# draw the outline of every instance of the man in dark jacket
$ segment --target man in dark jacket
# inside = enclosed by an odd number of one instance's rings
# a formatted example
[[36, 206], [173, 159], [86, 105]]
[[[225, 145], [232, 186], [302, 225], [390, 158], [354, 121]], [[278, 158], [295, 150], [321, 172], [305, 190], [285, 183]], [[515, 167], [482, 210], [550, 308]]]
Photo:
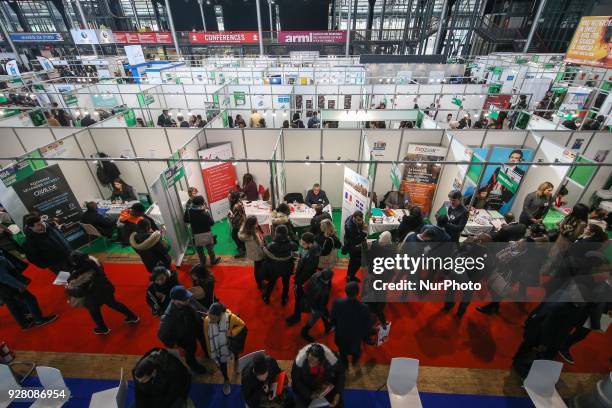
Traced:
[[320, 205], [324, 207], [328, 205], [329, 201], [324, 190], [322, 190], [320, 184], [316, 183], [311, 190], [308, 190], [305, 200], [306, 205], [312, 208], [315, 204]]
[[315, 204], [313, 207], [315, 211], [315, 214], [311, 220], [310, 225], [310, 232], [316, 236], [317, 236], [321, 233], [320, 229], [320, 225], [323, 220], [326, 219], [332, 220], [332, 216], [328, 213], [323, 211], [323, 206], [319, 204]]
[[86, 114], [84, 118], [82, 119], [81, 120], [81, 127], [87, 127], [92, 125], [96, 123], [96, 121], [92, 118], [90, 114]]
[[70, 245], [63, 235], [52, 222], [43, 221], [39, 215], [30, 215], [24, 220], [26, 238], [23, 245], [26, 257], [33, 264], [43, 269], [48, 268], [56, 275], [61, 271], [69, 271], [71, 267], [68, 259], [72, 249]]
[[524, 237], [527, 229], [525, 225], [517, 222], [515, 220], [514, 214], [509, 212], [504, 217], [506, 224], [501, 227], [498, 231], [492, 234], [492, 240], [495, 242], [504, 242], [517, 241]]
[[195, 248], [202, 265], [206, 265], [206, 257], [204, 254], [204, 247], [206, 247], [210, 260], [211, 266], [221, 262], [221, 258], [216, 256], [214, 250], [214, 237], [212, 236], [211, 229], [214, 224], [214, 220], [205, 206], [205, 202], [203, 196], [196, 196], [191, 200], [191, 204], [184, 214], [184, 222], [191, 225], [191, 231], [193, 236]]
[[62, 127], [63, 126], [69, 126], [70, 124], [67, 118], [67, 116], [65, 110], [60, 108], [59, 107], [58, 103], [54, 102], [52, 104], [52, 108], [50, 112], [51, 113], [53, 117], [55, 117]]
[[81, 219], [81, 223], [86, 224], [90, 224], [94, 226], [102, 235], [108, 238], [112, 237], [114, 229], [116, 225], [115, 221], [104, 215], [98, 213], [98, 207], [96, 201], [91, 201], [86, 203], [86, 211], [82, 214]]
[[268, 280], [268, 284], [266, 289], [263, 294], [263, 299], [266, 304], [269, 304], [269, 299], [272, 292], [278, 279], [281, 278], [283, 287], [281, 302], [283, 306], [288, 302], [288, 294], [290, 277], [294, 267], [293, 252], [297, 250], [297, 244], [289, 239], [287, 226], [283, 225], [278, 225], [275, 230], [274, 240], [263, 248], [265, 259], [265, 268]]
[[319, 319], [323, 320], [325, 331], [327, 334], [331, 329], [330, 316], [326, 305], [329, 301], [331, 289], [331, 281], [334, 273], [329, 269], [325, 269], [311, 276], [306, 285], [305, 290], [305, 295], [311, 311], [311, 316], [306, 324], [301, 330], [300, 334], [307, 342], [314, 342], [314, 339], [310, 336], [309, 331], [316, 323]]
[[196, 361], [196, 355], [198, 341], [203, 350], [206, 350], [203, 331], [202, 314], [206, 311], [196, 300], [192, 298], [192, 294], [182, 286], [178, 285], [173, 288], [170, 292], [170, 296], [171, 302], [161, 319], [158, 331], [158, 337], [168, 348], [179, 347], [184, 349], [186, 362], [193, 372], [200, 374], [205, 374], [206, 368]]
[[334, 353], [326, 346], [322, 344], [315, 343], [306, 345], [298, 352], [291, 371], [292, 389], [296, 397], [295, 404], [296, 408], [307, 408], [313, 400], [323, 394], [325, 394], [324, 398], [334, 407], [343, 407], [342, 395], [345, 385], [345, 372]]
[[129, 245], [129, 240], [133, 232], [135, 232], [138, 223], [143, 219], [147, 219], [149, 222], [153, 231], [160, 230], [152, 218], [146, 214], [144, 205], [140, 202], [136, 202], [128, 209], [124, 209], [121, 213], [117, 224], [119, 229], [119, 234], [122, 244]]
[[102, 168], [103, 173], [105, 178], [108, 182], [103, 184], [110, 184], [116, 179], [120, 178], [121, 173], [119, 169], [115, 163], [112, 160], [104, 159], [108, 157], [104, 152], [98, 152], [98, 156], [100, 159], [99, 163]]
[[349, 254], [349, 260], [346, 281], [361, 281], [355, 276], [361, 266], [361, 246], [367, 236], [365, 230], [364, 217], [362, 211], [355, 211], [352, 215], [347, 218], [345, 222], [344, 237], [344, 244], [342, 248], [342, 254]]
[[170, 292], [173, 287], [179, 285], [177, 272], [170, 270], [163, 266], [155, 266], [151, 275], [151, 282], [147, 288], [146, 297], [147, 304], [151, 307], [152, 313], [155, 316], [161, 316], [166, 310], [170, 303]]
[[182, 408], [186, 406], [192, 379], [191, 375], [179, 358], [162, 348], [154, 348], [145, 354], [136, 364], [132, 372], [134, 383], [135, 401], [134, 408]]
[[368, 307], [357, 298], [359, 291], [359, 285], [355, 282], [347, 282], [345, 290], [347, 297], [342, 299], [336, 299], [333, 304], [331, 310], [331, 322], [335, 329], [335, 342], [338, 347], [340, 354], [340, 359], [347, 370], [349, 365], [348, 356], [352, 354], [352, 360], [354, 367], [361, 356], [361, 343], [369, 336], [371, 324]]
[[307, 232], [302, 235], [301, 241], [301, 245], [304, 250], [298, 262], [296, 269], [294, 281], [295, 300], [294, 311], [293, 315], [286, 319], [286, 323], [289, 325], [293, 325], [300, 321], [301, 317], [304, 292], [303, 286], [311, 277], [316, 272], [319, 262], [319, 255], [320, 253], [318, 244], [316, 243], [314, 234]]
[[161, 114], [158, 117], [157, 122], [157, 126], [164, 127], [172, 127], [173, 125], [173, 121], [167, 110], [163, 110]]
[[245, 401], [249, 408], [258, 408], [264, 405], [270, 401], [276, 401], [283, 398], [270, 398], [275, 395], [272, 387], [281, 371], [279, 366], [276, 360], [270, 356], [266, 355], [259, 355], [243, 368], [241, 377], [242, 393]]
[[161, 265], [169, 269], [171, 265], [171, 258], [169, 254], [169, 249], [162, 239], [160, 231], [153, 231], [150, 223], [148, 219], [143, 219], [138, 222], [136, 232], [132, 233], [129, 240], [131, 246], [140, 257], [146, 268], [151, 273], [156, 266]]
[[462, 202], [462, 196], [461, 192], [457, 190], [452, 190], [448, 196], [450, 200], [450, 206], [447, 211], [447, 216], [448, 220], [445, 225], [444, 228], [451, 238], [452, 242], [459, 242], [459, 238], [468, 220], [469, 212]]
[[[7, 307], [10, 313], [20, 326], [24, 330], [34, 327], [38, 327], [52, 322], [59, 317], [56, 315], [43, 316], [36, 297], [26, 288], [30, 280], [23, 276], [24, 264], [4, 251], [0, 249], [0, 299]], [[27, 312], [31, 315], [27, 317]]]

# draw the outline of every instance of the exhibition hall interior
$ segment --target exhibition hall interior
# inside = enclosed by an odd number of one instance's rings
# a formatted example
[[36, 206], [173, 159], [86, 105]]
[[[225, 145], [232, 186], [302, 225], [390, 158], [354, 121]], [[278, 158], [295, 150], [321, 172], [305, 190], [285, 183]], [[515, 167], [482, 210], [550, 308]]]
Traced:
[[612, 408], [612, 85], [612, 0], [0, 0], [0, 407], [186, 408], [191, 407], [336, 408]]

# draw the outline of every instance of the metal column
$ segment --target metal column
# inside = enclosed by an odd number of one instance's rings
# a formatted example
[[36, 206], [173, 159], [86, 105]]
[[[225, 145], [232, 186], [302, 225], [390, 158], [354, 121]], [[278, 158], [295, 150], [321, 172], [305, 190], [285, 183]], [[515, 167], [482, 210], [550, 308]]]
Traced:
[[[1, 20], [3, 20], [0, 25], [4, 37], [9, 44], [12, 50], [15, 55], [15, 60], [22, 62], [18, 52], [9, 34], [7, 29], [8, 25], [8, 19], [0, 5]], [[25, 62], [26, 67], [30, 68], [28, 60]], [[6, 23], [5, 25], [4, 20]]]
[[544, 7], [546, 3], [546, 0], [540, 0], [540, 3], [531, 27], [525, 46], [523, 50], [523, 53], [527, 53], [530, 46], [534, 34], [539, 20]]
[[407, 44], [409, 35], [411, 40], [412, 38], [412, 32], [408, 29], [410, 29], [411, 21], [411, 16], [413, 0], [409, 0], [407, 4], [407, 9], [404, 28], [403, 35], [402, 39], [403, 41], [401, 49], [401, 54], [405, 54], [406, 52]]
[[387, 2], [387, 0], [383, 0], [382, 8], [381, 13], [378, 40], [381, 41], [382, 41], [383, 33], [383, 26], [385, 17]]
[[130, 4], [133, 11], [137, 26], [138, 30], [139, 29], [143, 26], [141, 26], [137, 11], [136, 7], [135, 2], [134, 0], [130, 0]]
[[203, 27], [203, 31], [206, 32], [207, 30], [205, 19], [203, 4], [203, 0], [198, 0], [200, 11]]
[[[79, 14], [81, 18], [81, 23], [83, 27], [83, 29], [88, 29], [88, 25], [87, 22], [86, 17], [80, 3], [80, 0], [75, 0], [75, 3]], [[94, 54], [97, 58], [98, 55], [97, 50], [95, 44], [91, 44], [93, 51]]]
[[169, 0], [165, 0], [166, 12], [167, 12], [168, 20], [173, 39], [177, 55], [180, 59], [181, 55], [178, 40], [173, 20], [172, 13], [170, 8], [170, 4]]
[[269, 16], [270, 25], [269, 23], [271, 39], [272, 37], [273, 39], [273, 34], [272, 34], [274, 30], [273, 26], [272, 11], [272, 0], [268, 0]]
[[442, 29], [444, 24], [444, 21], [447, 10], [448, 4], [448, 0], [444, 0], [442, 9], [438, 24], [439, 24], [437, 32], [436, 39], [434, 45], [434, 54], [438, 54], [438, 46], [439, 46], [442, 33]]
[[[260, 53], [260, 57], [264, 58], [264, 48], [263, 43], [262, 28], [261, 17], [260, 4], [260, 0], [256, 0], [256, 9], [257, 15], [258, 29], [259, 37]], [[168, 0], [165, 1], [168, 2]]]
[[351, 14], [352, 10], [351, 9], [353, 0], [348, 0], [348, 6], [347, 27], [346, 42], [345, 57], [349, 57], [350, 40], [350, 36], [351, 28], [350, 30], [351, 18]]

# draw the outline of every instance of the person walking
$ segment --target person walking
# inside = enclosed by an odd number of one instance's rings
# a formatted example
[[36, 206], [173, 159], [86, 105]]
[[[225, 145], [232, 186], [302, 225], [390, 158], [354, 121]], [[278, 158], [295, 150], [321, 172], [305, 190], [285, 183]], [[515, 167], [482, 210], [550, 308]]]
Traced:
[[361, 355], [361, 344], [369, 336], [371, 324], [369, 311], [368, 307], [357, 298], [359, 293], [359, 285], [355, 282], [348, 282], [345, 288], [346, 298], [340, 299], [336, 299], [333, 303], [331, 310], [331, 324], [335, 329], [334, 341], [337, 346], [340, 353], [340, 359], [347, 370], [349, 366], [348, 356], [352, 356], [352, 363], [355, 368]]
[[307, 232], [302, 235], [301, 244], [303, 251], [298, 262], [296, 269], [294, 281], [294, 290], [295, 296], [294, 313], [286, 319], [286, 324], [291, 325], [296, 324], [301, 320], [301, 316], [303, 304], [304, 291], [303, 286], [317, 270], [319, 263], [319, 247], [315, 240], [315, 236], [311, 232]]
[[289, 281], [294, 265], [293, 256], [293, 252], [297, 250], [297, 245], [289, 239], [288, 232], [285, 225], [280, 225], [276, 227], [273, 241], [263, 248], [265, 259], [265, 267], [268, 283], [263, 295], [263, 299], [266, 304], [269, 304], [270, 296], [278, 279], [282, 279], [282, 303], [283, 307], [288, 301]]
[[170, 292], [173, 287], [179, 285], [178, 279], [178, 275], [176, 271], [170, 270], [163, 266], [156, 266], [153, 270], [151, 276], [151, 282], [148, 287], [146, 293], [146, 303], [150, 306], [153, 316], [161, 316], [170, 304]]
[[152, 230], [150, 222], [146, 219], [141, 219], [137, 225], [136, 232], [132, 233], [129, 240], [131, 246], [140, 257], [147, 270], [151, 273], [156, 266], [161, 265], [169, 269], [171, 266], [171, 259], [167, 245], [161, 238], [161, 232]]
[[363, 214], [361, 211], [357, 210], [345, 220], [344, 239], [344, 244], [342, 248], [342, 254], [349, 254], [349, 260], [346, 281], [353, 281], [360, 282], [356, 275], [361, 266], [361, 256], [362, 244], [365, 240], [367, 235], [365, 231], [366, 227]]
[[230, 381], [228, 374], [228, 363], [232, 358], [234, 361], [234, 370], [238, 373], [238, 364], [239, 354], [243, 352], [247, 334], [247, 329], [245, 323], [222, 304], [218, 303], [213, 303], [208, 311], [208, 315], [204, 319], [204, 333], [207, 352], [211, 359], [217, 364], [224, 378], [223, 391], [224, 395], [229, 395], [231, 391]]
[[337, 236], [336, 230], [331, 219], [324, 219], [320, 225], [321, 234], [317, 237], [317, 241], [320, 247], [319, 268], [322, 269], [334, 269], [337, 259], [337, 250], [341, 248], [341, 243]]
[[195, 374], [205, 374], [207, 369], [196, 360], [197, 343], [199, 343], [204, 351], [206, 348], [202, 326], [202, 316], [207, 310], [193, 298], [191, 293], [181, 285], [174, 286], [170, 293], [171, 302], [161, 318], [157, 335], [161, 342], [168, 348], [181, 347], [185, 352], [185, 359], [188, 366]]
[[205, 203], [203, 196], [199, 196], [193, 197], [191, 205], [186, 211], [184, 217], [184, 222], [190, 225], [193, 238], [193, 242], [201, 264], [206, 265], [206, 257], [204, 254], [204, 248], [206, 248], [210, 261], [210, 265], [217, 265], [222, 259], [216, 256], [214, 249], [214, 237], [211, 231], [214, 221], [207, 209]]
[[137, 324], [141, 319], [125, 305], [114, 298], [115, 288], [105, 274], [102, 266], [97, 259], [79, 250], [71, 252], [70, 259], [74, 267], [70, 274], [66, 288], [66, 292], [71, 298], [71, 305], [75, 302], [82, 304], [88, 311], [96, 326], [93, 330], [94, 334], [105, 335], [111, 332], [103, 318], [100, 308], [104, 305], [116, 311], [125, 315], [125, 323], [130, 324]]
[[233, 240], [236, 245], [238, 252], [233, 258], [239, 259], [244, 257], [246, 252], [245, 243], [239, 239], [239, 232], [246, 219], [246, 214], [244, 208], [244, 206], [241, 201], [238, 201], [233, 207], [230, 213], [231, 236]]
[[214, 291], [215, 291], [215, 279], [213, 273], [207, 269], [205, 265], [197, 264], [190, 269], [190, 275], [193, 286], [189, 290], [193, 295], [193, 296], [204, 308], [209, 309], [212, 304], [217, 301]]
[[328, 269], [326, 269], [315, 273], [310, 277], [305, 288], [305, 296], [311, 311], [311, 315], [305, 326], [302, 327], [300, 334], [307, 342], [314, 342], [314, 339], [310, 336], [309, 331], [316, 323], [319, 319], [323, 319], [325, 333], [328, 333], [332, 328], [330, 320], [330, 316], [327, 307], [329, 301], [331, 290], [331, 281], [334, 273]]
[[245, 244], [246, 256], [248, 258], [254, 262], [254, 274], [255, 280], [260, 291], [263, 289], [264, 274], [264, 253], [262, 248], [264, 244], [264, 233], [261, 227], [258, 223], [256, 216], [249, 216], [241, 228], [238, 234], [238, 238]]
[[40, 215], [32, 214], [25, 217], [25, 240], [23, 244], [24, 253], [29, 262], [42, 269], [49, 269], [56, 275], [61, 271], [69, 271], [71, 267], [69, 257], [72, 250], [71, 246], [57, 227], [54, 222], [42, 219]]

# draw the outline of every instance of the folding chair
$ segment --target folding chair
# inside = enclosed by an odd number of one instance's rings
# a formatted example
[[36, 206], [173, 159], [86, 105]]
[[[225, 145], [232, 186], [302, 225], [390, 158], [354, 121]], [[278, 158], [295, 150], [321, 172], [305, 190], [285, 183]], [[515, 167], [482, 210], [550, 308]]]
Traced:
[[97, 392], [92, 394], [89, 408], [124, 408], [125, 406], [127, 387], [127, 381], [123, 377], [123, 367], [121, 370], [119, 386], [114, 388]]
[[69, 388], [66, 385], [63, 377], [60, 371], [55, 368], [43, 366], [38, 366], [36, 370], [38, 374], [39, 380], [45, 390], [63, 392], [63, 397], [59, 397], [55, 399], [52, 398], [38, 399], [31, 405], [31, 408], [60, 408], [67, 402], [71, 395]]
[[563, 408], [567, 407], [556, 390], [555, 385], [559, 379], [563, 364], [559, 362], [547, 360], [535, 360], [532, 365], [526, 378], [523, 385], [532, 402], [536, 408]]
[[239, 358], [238, 363], [238, 368], [240, 372], [252, 361], [258, 356], [263, 355], [265, 355], [265, 350], [260, 350], [248, 354]]
[[0, 364], [0, 408], [7, 408], [15, 398], [11, 398], [8, 391], [13, 390], [17, 391], [22, 389], [21, 387], [15, 378], [12, 371], [9, 366], [4, 364]]
[[392, 408], [422, 408], [420, 397], [416, 384], [418, 375], [419, 360], [410, 358], [393, 358], [391, 361], [390, 371], [387, 380], [387, 385], [390, 402]]
[[[90, 224], [83, 223], [79, 223], [79, 224], [83, 229], [84, 230], [88, 237], [88, 245], [91, 249], [91, 243], [96, 240], [95, 239], [102, 238], [105, 248], [105, 249], [109, 249], [106, 241], [106, 237], [101, 234], [94, 225]], [[92, 236], [96, 238], [92, 241], [91, 238]]]

